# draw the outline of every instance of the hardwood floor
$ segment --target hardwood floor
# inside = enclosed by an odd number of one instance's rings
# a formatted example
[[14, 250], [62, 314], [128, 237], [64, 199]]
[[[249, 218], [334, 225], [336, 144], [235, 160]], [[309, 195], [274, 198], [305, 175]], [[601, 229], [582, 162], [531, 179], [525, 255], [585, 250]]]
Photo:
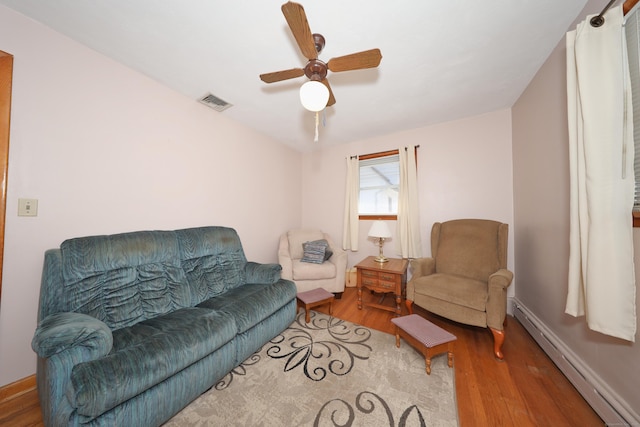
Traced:
[[[503, 348], [505, 359], [501, 363], [494, 358], [492, 336], [488, 330], [458, 324], [430, 314], [417, 307], [414, 311], [457, 336], [454, 363], [457, 399], [461, 426], [516, 426], [520, 427], [535, 426], [605, 426], [603, 422], [529, 335], [515, 318], [509, 316]], [[346, 288], [343, 298], [334, 302], [333, 316], [392, 334], [393, 326], [390, 321], [393, 313], [374, 308], [357, 309], [356, 303], [357, 295], [355, 288]], [[0, 426], [42, 426], [37, 392], [31, 391], [0, 404]], [[365, 292], [363, 299], [371, 298], [379, 302], [380, 296]], [[394, 303], [389, 295], [382, 303], [391, 307]], [[328, 307], [319, 307], [317, 311], [328, 312]]]
[[[456, 323], [434, 315], [414, 305], [414, 312], [457, 336], [454, 358], [456, 393], [460, 423], [462, 427], [473, 426], [566, 426], [604, 426], [604, 423], [515, 318], [509, 316], [506, 328], [506, 338], [503, 346], [504, 362], [497, 361], [493, 355], [493, 339], [489, 330]], [[389, 333], [395, 333], [391, 320], [393, 313], [373, 308], [358, 310], [356, 305], [357, 295], [355, 288], [347, 288], [342, 298], [334, 306], [333, 316]], [[381, 298], [366, 291], [363, 294], [363, 300]], [[383, 305], [395, 306], [393, 299], [390, 294], [384, 300]], [[403, 304], [403, 314], [408, 314]]]

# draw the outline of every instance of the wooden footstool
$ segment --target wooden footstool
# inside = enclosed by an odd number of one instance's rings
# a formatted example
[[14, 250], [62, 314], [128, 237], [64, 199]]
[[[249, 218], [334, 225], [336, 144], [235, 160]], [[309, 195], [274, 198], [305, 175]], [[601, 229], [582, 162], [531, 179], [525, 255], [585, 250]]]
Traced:
[[416, 314], [390, 319], [396, 326], [396, 347], [400, 347], [400, 338], [403, 338], [423, 354], [425, 358], [427, 375], [431, 374], [431, 357], [443, 353], [447, 352], [448, 356], [448, 366], [453, 368], [453, 358], [454, 342], [457, 338], [452, 334]]
[[317, 288], [312, 290], [298, 293], [297, 296], [297, 308], [304, 307], [306, 312], [305, 317], [306, 323], [310, 322], [310, 309], [326, 304], [330, 304], [329, 310], [329, 314], [332, 315], [334, 295], [323, 288]]

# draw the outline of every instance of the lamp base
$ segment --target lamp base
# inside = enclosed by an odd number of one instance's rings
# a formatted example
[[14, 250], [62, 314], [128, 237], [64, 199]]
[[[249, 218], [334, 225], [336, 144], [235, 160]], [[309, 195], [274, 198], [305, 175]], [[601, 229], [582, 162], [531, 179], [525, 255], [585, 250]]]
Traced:
[[374, 260], [379, 263], [383, 263], [388, 262], [388, 258], [384, 256], [383, 251], [383, 246], [385, 238], [381, 237], [379, 239], [379, 254]]

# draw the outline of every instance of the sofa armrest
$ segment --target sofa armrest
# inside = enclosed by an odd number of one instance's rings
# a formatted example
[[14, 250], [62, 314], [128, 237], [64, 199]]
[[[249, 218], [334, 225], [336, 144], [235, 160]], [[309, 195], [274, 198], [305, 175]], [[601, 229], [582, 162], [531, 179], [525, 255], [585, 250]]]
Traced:
[[41, 406], [44, 425], [67, 425], [76, 409], [76, 403], [71, 401], [67, 393], [70, 389], [71, 385], [70, 377], [74, 367], [81, 363], [101, 358], [105, 356], [111, 351], [113, 343], [112, 332], [104, 322], [84, 314], [72, 312], [62, 312], [47, 316], [39, 323], [32, 341], [32, 348], [38, 354], [37, 373], [38, 394]]
[[111, 350], [113, 343], [112, 333], [109, 327], [103, 322], [93, 317], [84, 314], [71, 312], [51, 314], [42, 320], [38, 326], [32, 341], [32, 348], [41, 358], [47, 358], [75, 347], [82, 347], [89, 356], [88, 360], [108, 354]]
[[272, 284], [277, 282], [281, 277], [282, 266], [279, 264], [263, 264], [252, 262], [247, 262], [245, 268], [246, 282], [252, 284]]
[[486, 309], [487, 317], [487, 325], [492, 328], [499, 330], [503, 330], [504, 321], [506, 316], [506, 311], [507, 289], [512, 282], [513, 277], [513, 273], [506, 269], [500, 269], [489, 277], [488, 286], [488, 297]]

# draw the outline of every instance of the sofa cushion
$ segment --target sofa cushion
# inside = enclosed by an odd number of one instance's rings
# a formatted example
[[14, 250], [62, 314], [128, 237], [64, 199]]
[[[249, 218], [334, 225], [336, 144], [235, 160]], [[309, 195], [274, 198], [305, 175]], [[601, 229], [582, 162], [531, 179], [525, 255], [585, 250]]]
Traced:
[[432, 275], [419, 277], [415, 279], [415, 290], [416, 294], [422, 294], [458, 305], [485, 312], [488, 295], [488, 285], [484, 282], [459, 276], [443, 274], [434, 274]]
[[104, 358], [79, 364], [74, 367], [71, 374], [71, 381], [74, 390], [69, 397], [80, 415], [87, 417], [95, 417], [150, 388], [211, 353], [228, 342], [235, 336], [236, 326], [233, 318], [224, 313], [198, 308], [186, 308], [152, 319], [146, 320], [130, 327], [113, 332], [113, 350]]
[[65, 306], [63, 311], [73, 311], [87, 314], [104, 322], [112, 329], [118, 329], [191, 305], [191, 295], [180, 263], [178, 245], [175, 234], [167, 231], [144, 231], [104, 236], [95, 236], [78, 238], [67, 240], [61, 244], [62, 265], [65, 293]]
[[238, 334], [243, 333], [274, 313], [296, 297], [296, 287], [289, 281], [280, 281], [272, 285], [248, 284], [228, 291], [218, 296], [203, 302], [197, 306], [227, 313], [230, 318], [234, 319]]
[[336, 277], [337, 272], [336, 265], [331, 262], [325, 262], [321, 264], [314, 264], [302, 262], [301, 260], [292, 260], [293, 280], [308, 280], [327, 279]]
[[303, 256], [303, 244], [306, 242], [324, 239], [324, 235], [321, 230], [313, 229], [297, 229], [288, 231], [287, 236], [289, 244], [289, 250], [291, 258], [295, 260], [300, 260]]

